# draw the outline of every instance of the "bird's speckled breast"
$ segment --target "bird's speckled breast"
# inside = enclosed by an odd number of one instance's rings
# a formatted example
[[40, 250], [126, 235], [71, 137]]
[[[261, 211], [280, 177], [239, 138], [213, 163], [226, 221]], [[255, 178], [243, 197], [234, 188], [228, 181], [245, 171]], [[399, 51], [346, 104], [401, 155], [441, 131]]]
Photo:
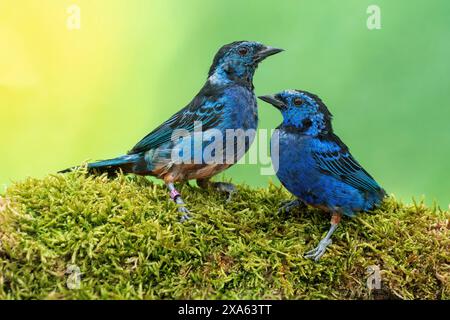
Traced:
[[[224, 135], [224, 147], [226, 148], [225, 153], [230, 155], [230, 151], [234, 156], [233, 164], [239, 161], [249, 149], [255, 138], [258, 124], [257, 102], [254, 93], [247, 88], [242, 86], [233, 86], [225, 90], [224, 98], [226, 97], [222, 124], [220, 125], [220, 129]], [[241, 140], [240, 144], [235, 142], [237, 141], [234, 134], [231, 135], [226, 131], [232, 129], [237, 136], [244, 134], [246, 140]], [[234, 150], [229, 150], [229, 145], [234, 145]]]
[[[313, 165], [313, 160], [311, 156], [309, 139], [305, 136], [300, 136], [287, 132], [282, 129], [279, 129], [279, 161], [279, 167], [276, 173], [282, 184], [292, 193], [297, 196], [302, 196], [305, 187], [312, 178], [310, 176]], [[272, 161], [275, 162], [273, 151], [272, 153]]]
[[224, 104], [225, 104], [224, 111], [224, 129], [242, 129], [247, 130], [251, 129], [256, 130], [258, 123], [257, 104], [255, 95], [249, 88], [241, 86], [233, 86], [225, 89], [224, 94], [225, 99]]

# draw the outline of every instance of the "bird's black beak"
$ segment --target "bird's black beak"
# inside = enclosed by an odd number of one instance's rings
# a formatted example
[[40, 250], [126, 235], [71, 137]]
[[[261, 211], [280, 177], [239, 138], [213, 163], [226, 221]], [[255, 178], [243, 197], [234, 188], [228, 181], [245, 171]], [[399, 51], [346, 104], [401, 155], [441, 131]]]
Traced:
[[270, 56], [281, 52], [284, 51], [283, 49], [271, 47], [269, 46], [264, 46], [260, 51], [255, 54], [255, 59], [253, 60], [257, 63], [261, 62], [262, 61], [266, 58]]
[[264, 96], [259, 96], [258, 98], [272, 105], [276, 108], [281, 111], [285, 109], [286, 106], [284, 102], [280, 100], [274, 95], [266, 95]]

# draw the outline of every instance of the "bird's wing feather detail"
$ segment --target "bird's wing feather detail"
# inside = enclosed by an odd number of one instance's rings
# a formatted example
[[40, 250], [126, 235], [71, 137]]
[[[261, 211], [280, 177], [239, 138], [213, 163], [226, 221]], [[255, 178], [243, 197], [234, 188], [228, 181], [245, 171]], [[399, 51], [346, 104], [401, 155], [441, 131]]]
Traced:
[[183, 129], [193, 133], [194, 130], [194, 122], [201, 122], [202, 128], [202, 132], [218, 126], [222, 118], [222, 113], [223, 105], [217, 101], [206, 100], [199, 104], [197, 98], [194, 101], [174, 115], [142, 139], [128, 154], [134, 154], [147, 151], [151, 149], [155, 149], [171, 140], [174, 130], [179, 129]]
[[314, 151], [313, 156], [316, 162], [317, 167], [323, 172], [329, 174], [342, 181], [362, 191], [371, 191], [380, 192], [380, 187], [368, 172], [355, 160], [346, 147], [342, 148], [337, 144], [332, 144], [339, 149], [332, 148], [335, 150]]

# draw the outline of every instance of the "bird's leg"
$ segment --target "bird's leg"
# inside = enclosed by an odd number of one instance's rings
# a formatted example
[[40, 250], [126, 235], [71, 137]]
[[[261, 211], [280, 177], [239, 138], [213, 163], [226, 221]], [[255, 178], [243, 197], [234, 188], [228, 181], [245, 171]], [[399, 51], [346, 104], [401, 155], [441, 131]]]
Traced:
[[285, 212], [285, 213], [289, 213], [295, 208], [305, 208], [306, 206], [304, 202], [298, 199], [294, 199], [296, 200], [288, 201], [290, 200], [282, 202], [281, 206], [278, 211], [279, 214]]
[[181, 199], [181, 195], [175, 188], [173, 183], [168, 183], [166, 184], [169, 190], [170, 197], [178, 206], [178, 211], [184, 214], [182, 216], [179, 222], [185, 222], [185, 221], [190, 219], [191, 218], [189, 210], [187, 209], [185, 204], [182, 198]]
[[310, 258], [316, 260], [314, 261], [318, 261], [325, 252], [327, 247], [332, 243], [331, 237], [332, 235], [335, 231], [339, 223], [341, 218], [341, 214], [339, 213], [333, 213], [331, 220], [331, 225], [329, 230], [325, 237], [320, 241], [317, 247], [312, 250], [307, 252], [305, 255], [306, 258]]
[[232, 196], [237, 190], [236, 186], [230, 183], [222, 182], [211, 182], [208, 177], [208, 179], [197, 179], [197, 183], [200, 188], [206, 189], [208, 188], [212, 188], [220, 192], [226, 193], [228, 195], [227, 198], [227, 202], [229, 202], [230, 201]]

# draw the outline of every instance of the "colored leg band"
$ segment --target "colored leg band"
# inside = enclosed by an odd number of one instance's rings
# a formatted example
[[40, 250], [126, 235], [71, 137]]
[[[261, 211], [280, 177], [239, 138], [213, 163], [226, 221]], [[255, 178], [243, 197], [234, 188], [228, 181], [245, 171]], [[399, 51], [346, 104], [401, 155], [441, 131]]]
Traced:
[[181, 195], [176, 189], [172, 189], [170, 192], [170, 198], [175, 201], [177, 197], [180, 197]]

